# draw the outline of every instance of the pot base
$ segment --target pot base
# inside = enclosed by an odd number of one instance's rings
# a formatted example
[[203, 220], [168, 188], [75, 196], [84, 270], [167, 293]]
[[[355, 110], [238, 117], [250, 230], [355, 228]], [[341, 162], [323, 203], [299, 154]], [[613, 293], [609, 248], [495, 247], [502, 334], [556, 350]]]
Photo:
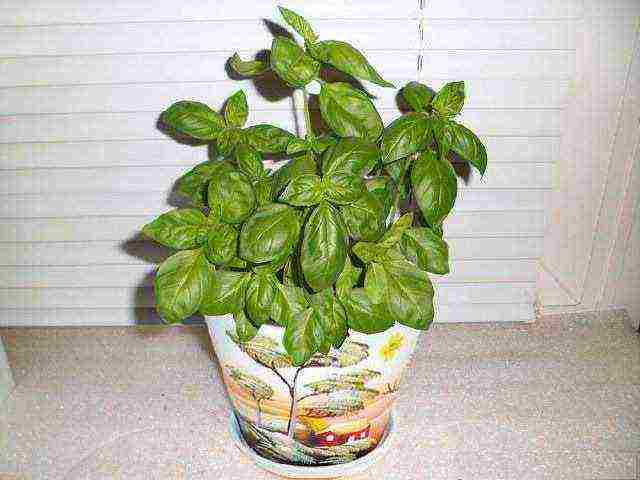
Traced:
[[362, 473], [368, 469], [381, 458], [388, 450], [392, 442], [390, 440], [394, 433], [395, 429], [392, 415], [390, 416], [387, 430], [375, 449], [362, 457], [344, 464], [321, 466], [302, 466], [279, 463], [262, 457], [249, 446], [243, 437], [236, 416], [232, 413], [230, 417], [229, 427], [232, 439], [238, 448], [245, 454], [259, 467], [270, 472], [283, 477], [313, 479], [327, 479]]

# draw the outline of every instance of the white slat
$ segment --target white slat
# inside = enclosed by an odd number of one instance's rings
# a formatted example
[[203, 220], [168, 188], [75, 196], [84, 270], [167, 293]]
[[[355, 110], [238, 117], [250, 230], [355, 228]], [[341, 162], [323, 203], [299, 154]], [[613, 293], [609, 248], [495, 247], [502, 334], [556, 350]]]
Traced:
[[[222, 50], [259, 50], [269, 48], [274, 35], [263, 21], [253, 20], [226, 22], [214, 21], [61, 25], [44, 27], [0, 27], [0, 57], [63, 55], [97, 55], [131, 53], [191, 52]], [[456, 21], [430, 21], [424, 30], [425, 44], [427, 49], [486, 50], [502, 49], [563, 50], [576, 48], [574, 22], [556, 21], [535, 23], [527, 21]], [[347, 41], [355, 46], [370, 49], [406, 49], [419, 48], [418, 23], [412, 20], [320, 20], [313, 23], [322, 39], [338, 39]], [[384, 34], [393, 30], [393, 36]]]
[[[160, 112], [142, 112], [138, 113], [64, 114], [59, 115], [13, 116], [0, 118], [4, 125], [0, 132], [0, 143], [31, 142], [90, 141], [101, 140], [133, 140], [166, 138], [166, 135], [157, 129], [156, 125]], [[471, 110], [463, 112], [459, 120], [480, 135], [515, 136], [556, 136], [560, 134], [561, 110], [515, 109], [495, 109], [490, 111], [482, 110]], [[272, 123], [295, 133], [296, 127], [292, 113], [285, 111], [255, 111], [250, 113], [248, 124]], [[400, 115], [397, 110], [383, 110], [379, 112], [386, 125]]]
[[[195, 147], [183, 145], [167, 139], [156, 140], [133, 140], [129, 141], [95, 142], [36, 143], [0, 144], [0, 170], [8, 169], [86, 167], [106, 167], [183, 165], [185, 169], [207, 159], [206, 146]], [[487, 147], [490, 172], [494, 163], [504, 162], [541, 163], [549, 162], [557, 158], [560, 138], [556, 137], [490, 137], [482, 136], [482, 140]]]
[[430, 18], [484, 19], [525, 19], [529, 20], [538, 19], [573, 18], [580, 17], [583, 13], [583, 2], [579, 0], [565, 0], [561, 1], [553, 0], [512, 0], [508, 1], [500, 0], [491, 0], [479, 2], [470, 2], [466, 0], [451, 0], [444, 2], [426, 2], [426, 15]]
[[[8, 58], [0, 62], [0, 87], [8, 86], [116, 83], [182, 82], [228, 80], [224, 66], [232, 52], [153, 54]], [[569, 51], [490, 51], [439, 50], [426, 52], [423, 61], [423, 72], [430, 78], [517, 79], [566, 80], [573, 74], [575, 54]], [[391, 78], [404, 77], [409, 72], [415, 72], [417, 52], [408, 50], [403, 52], [375, 51], [365, 53], [372, 64], [381, 66], [381, 73]], [[253, 55], [253, 52], [242, 52], [244, 56]]]
[[[66, 287], [70, 288], [81, 287], [127, 287], [134, 288], [139, 286], [151, 284], [154, 267], [147, 265], [101, 265], [99, 269], [94, 266], [21, 267], [0, 267], [0, 288], [31, 288]], [[536, 277], [537, 260], [517, 260], [510, 259], [506, 260], [464, 260], [452, 261], [451, 272], [447, 277], [437, 277], [440, 283], [491, 282], [533, 282]]]
[[[61, 194], [6, 196], [0, 199], [0, 218], [75, 217], [114, 215], [124, 216], [157, 214], [168, 209], [162, 206], [166, 204], [167, 196], [163, 191], [144, 193], [114, 193], [92, 194], [81, 193], [69, 194]], [[496, 210], [522, 210], [543, 209], [548, 195], [548, 190], [493, 190], [467, 189], [460, 192], [454, 212]]]
[[[179, 83], [56, 86], [50, 87], [17, 87], [7, 90], [0, 97], [0, 111], [5, 115], [70, 113], [144, 111], [158, 112], [177, 101], [185, 99], [199, 100], [219, 109], [231, 93], [242, 88], [247, 95], [251, 110], [289, 110], [292, 104], [288, 98], [277, 101], [269, 100], [262, 96], [251, 81], [218, 81], [213, 85], [207, 82]], [[566, 103], [568, 81], [550, 81], [473, 79], [465, 82], [467, 94], [465, 109], [482, 108], [562, 108]], [[376, 103], [379, 108], [395, 108], [397, 100], [397, 89], [378, 89]], [[455, 79], [426, 79], [426, 83], [437, 91], [447, 82]], [[404, 86], [404, 82], [396, 82], [398, 87]]]
[[[65, 242], [5, 243], [0, 247], [0, 266], [70, 266], [74, 265], [139, 264], [159, 263], [172, 252], [150, 241], [134, 241], [118, 240], [114, 241], [84, 242], [80, 241]], [[495, 259], [518, 258], [534, 259], [540, 256], [542, 245], [542, 237], [503, 238], [499, 237], [475, 238], [464, 237], [448, 239], [451, 259]]]
[[[243, 19], [278, 18], [277, 7], [283, 2], [267, 0], [218, 0], [210, 2], [204, 2], [196, 0], [183, 0], [179, 2], [169, 2], [162, 0], [111, 0], [107, 3], [101, 0], [26, 0], [21, 2], [5, 2], [0, 7], [0, 23], [7, 25], [46, 24], [65, 23], [106, 23], [130, 21], [143, 22], [171, 21], [180, 20], [186, 21], [215, 20], [222, 21]], [[328, 18], [360, 19], [365, 18], [416, 18], [418, 4], [413, 0], [395, 0], [392, 4], [385, 0], [327, 0], [311, 2], [307, 0], [287, 0], [286, 5], [309, 19]]]
[[[108, 326], [129, 325], [159, 323], [160, 319], [152, 308], [83, 308], [79, 309], [71, 308], [63, 309], [0, 309], [0, 326], [89, 326], [93, 325]], [[438, 307], [435, 321], [441, 323], [512, 322], [516, 321], [527, 322], [536, 319], [532, 303], [513, 304], [474, 304], [442, 305]]]
[[[77, 241], [114, 241], [123, 242], [136, 236], [142, 226], [152, 220], [153, 216], [101, 216], [103, 217], [4, 219], [0, 231], [0, 242], [54, 242]], [[510, 211], [486, 212], [459, 213], [448, 217], [445, 223], [446, 238], [451, 242], [453, 237], [469, 238], [471, 242], [484, 237], [541, 237], [545, 230], [544, 211]], [[1, 251], [6, 245], [0, 245]], [[470, 247], [464, 247], [463, 252]]]
[[[23, 308], [45, 309], [54, 308], [93, 308], [154, 307], [155, 303], [152, 287], [144, 287], [136, 289], [118, 288], [72, 288], [0, 289], [0, 304], [4, 308], [18, 309]], [[461, 303], [489, 304], [494, 303], [532, 303], [535, 295], [535, 283], [506, 284], [496, 283], [494, 284], [443, 284], [436, 286], [438, 305]]]
[[[133, 167], [58, 169], [17, 170], [6, 172], [0, 176], [0, 195], [12, 194], [27, 194], [33, 192], [44, 194], [48, 193], [105, 192], [143, 192], [164, 187], [168, 192], [174, 183], [186, 170], [183, 166], [177, 167]], [[477, 172], [464, 168], [465, 178], [459, 178], [460, 188], [551, 188], [552, 163], [537, 164], [499, 163], [492, 166], [483, 177]]]

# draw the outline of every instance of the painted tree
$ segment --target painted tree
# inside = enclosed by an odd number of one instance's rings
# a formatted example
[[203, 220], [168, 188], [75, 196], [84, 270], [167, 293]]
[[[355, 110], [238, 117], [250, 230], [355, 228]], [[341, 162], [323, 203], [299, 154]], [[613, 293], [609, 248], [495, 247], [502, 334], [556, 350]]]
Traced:
[[228, 365], [227, 368], [230, 377], [240, 386], [247, 391], [257, 404], [257, 424], [260, 428], [262, 424], [262, 419], [261, 402], [268, 399], [272, 398], [275, 392], [269, 385], [256, 376], [247, 373], [235, 367]]
[[[369, 349], [368, 345], [347, 339], [338, 350], [332, 350], [326, 354], [315, 354], [301, 366], [294, 366], [286, 352], [280, 350], [278, 342], [271, 338], [259, 334], [247, 341], [242, 342], [234, 332], [227, 331], [227, 334], [238, 347], [255, 361], [271, 371], [286, 385], [291, 399], [287, 431], [288, 437], [293, 438], [295, 433], [297, 407], [299, 400], [297, 393], [298, 380], [302, 371], [311, 368], [324, 368], [329, 367], [344, 368], [356, 365], [361, 362], [369, 356]], [[340, 409], [339, 404], [348, 405], [350, 401], [356, 410], [360, 409], [358, 400], [348, 400], [348, 391], [344, 389], [339, 392], [335, 392], [331, 406], [337, 413]], [[285, 373], [290, 369], [295, 369], [290, 380]], [[363, 390], [361, 394], [360, 401], [368, 394]], [[342, 378], [345, 383], [348, 376], [353, 374], [345, 374]], [[366, 377], [367, 373], [361, 373], [362, 379]], [[360, 372], [372, 372], [367, 369]], [[306, 398], [312, 395], [306, 395], [301, 398]], [[354, 376], [352, 381], [357, 383]]]

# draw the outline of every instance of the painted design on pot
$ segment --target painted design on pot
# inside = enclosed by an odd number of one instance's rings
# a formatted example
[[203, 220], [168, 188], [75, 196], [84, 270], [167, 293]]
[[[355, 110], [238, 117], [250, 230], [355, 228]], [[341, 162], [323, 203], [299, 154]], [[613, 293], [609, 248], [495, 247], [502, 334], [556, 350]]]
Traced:
[[221, 364], [227, 389], [244, 437], [248, 444], [262, 456], [281, 463], [304, 465], [325, 465], [349, 462], [364, 455], [376, 447], [385, 434], [401, 374], [415, 347], [419, 332], [399, 324], [380, 334], [367, 335], [353, 331], [339, 349], [333, 349], [327, 354], [316, 354], [300, 367], [293, 366], [282, 346], [283, 328], [265, 324], [251, 341], [243, 342], [235, 335], [233, 319], [229, 317], [208, 317], [207, 321], [218, 358]]

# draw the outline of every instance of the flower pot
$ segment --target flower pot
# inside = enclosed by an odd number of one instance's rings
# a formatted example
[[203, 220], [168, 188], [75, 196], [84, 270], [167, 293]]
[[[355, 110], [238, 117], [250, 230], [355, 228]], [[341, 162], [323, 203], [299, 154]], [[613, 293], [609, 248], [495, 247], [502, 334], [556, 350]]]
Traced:
[[275, 325], [263, 325], [254, 339], [241, 343], [235, 334], [235, 325], [232, 316], [206, 317], [211, 338], [243, 439], [256, 453], [265, 459], [287, 465], [322, 466], [344, 464], [356, 461], [375, 449], [385, 437], [390, 424], [391, 409], [403, 370], [415, 348], [420, 331], [398, 324], [383, 333], [367, 335], [353, 331], [340, 348], [325, 355], [317, 354], [301, 367], [292, 366], [282, 346], [283, 328]]

